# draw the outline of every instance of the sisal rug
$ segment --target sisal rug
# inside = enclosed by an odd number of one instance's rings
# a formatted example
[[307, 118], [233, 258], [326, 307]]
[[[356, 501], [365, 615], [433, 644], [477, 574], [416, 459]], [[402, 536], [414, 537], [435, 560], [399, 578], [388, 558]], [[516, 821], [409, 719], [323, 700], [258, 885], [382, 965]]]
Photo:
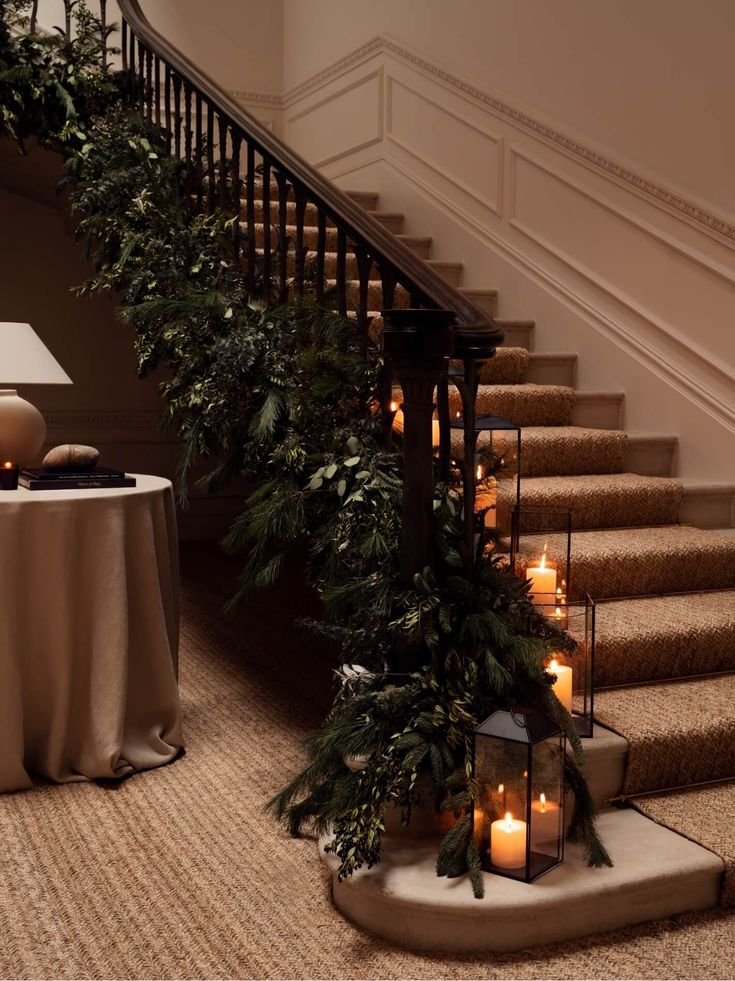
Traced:
[[[573, 526], [577, 529], [586, 529], [673, 524], [678, 520], [683, 493], [683, 484], [670, 478], [650, 477], [626, 473], [618, 474], [566, 476], [528, 478], [521, 482], [521, 505], [533, 508], [564, 508], [573, 510]], [[499, 496], [499, 512], [507, 511], [516, 502], [514, 493], [511, 499]], [[561, 516], [556, 525], [542, 522], [538, 527], [542, 530], [564, 529], [566, 522]], [[532, 530], [531, 516], [523, 523], [527, 530]]]
[[671, 793], [639, 798], [631, 803], [645, 815], [709, 849], [723, 859], [724, 871], [720, 902], [723, 907], [735, 907], [735, 835], [733, 831], [733, 820], [735, 816], [735, 782], [697, 788]]
[[595, 693], [594, 719], [626, 738], [629, 746], [623, 794], [637, 794], [725, 778], [735, 778], [735, 675], [610, 690]]
[[263, 814], [263, 803], [303, 761], [298, 741], [319, 723], [329, 699], [329, 656], [290, 625], [297, 589], [289, 582], [280, 594], [264, 594], [235, 621], [222, 617], [221, 606], [235, 572], [224, 558], [202, 547], [186, 549], [181, 678], [188, 746], [186, 757], [167, 767], [136, 776], [112, 790], [89, 784], [49, 786], [0, 798], [0, 976], [4, 978], [226, 978], [427, 979], [732, 978], [735, 917], [720, 911], [691, 915], [605, 935], [512, 954], [464, 958], [404, 952], [354, 929], [331, 906], [325, 872], [312, 839], [291, 840]]
[[529, 361], [529, 353], [525, 348], [513, 347], [499, 347], [492, 358], [484, 362], [480, 374], [480, 384], [519, 384], [524, 381]]
[[645, 681], [735, 670], [735, 589], [729, 590], [613, 601], [598, 604], [596, 614], [596, 646], [595, 679], [598, 686], [614, 686]]

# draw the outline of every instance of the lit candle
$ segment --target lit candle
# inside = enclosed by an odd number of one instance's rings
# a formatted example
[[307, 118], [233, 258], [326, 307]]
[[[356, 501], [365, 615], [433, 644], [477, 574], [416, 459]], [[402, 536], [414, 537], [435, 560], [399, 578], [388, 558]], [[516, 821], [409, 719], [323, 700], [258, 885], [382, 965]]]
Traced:
[[17, 490], [18, 482], [19, 469], [18, 465], [10, 461], [5, 461], [0, 469], [0, 490]]
[[504, 818], [493, 822], [491, 826], [490, 855], [491, 864], [501, 869], [520, 869], [526, 865], [526, 835], [527, 827], [526, 822], [512, 818], [511, 812], [506, 812]]
[[560, 805], [553, 801], [547, 801], [545, 793], [541, 792], [537, 801], [533, 801], [531, 807], [531, 832], [532, 844], [542, 844], [555, 841], [560, 833]]
[[541, 605], [552, 601], [556, 593], [557, 575], [557, 570], [546, 566], [546, 549], [545, 547], [538, 566], [527, 567], [526, 578], [531, 580], [530, 597], [535, 604]]
[[440, 444], [440, 435], [439, 420], [432, 420], [432, 443], [433, 447], [438, 447]]
[[394, 414], [398, 411], [398, 403], [395, 401], [391, 401], [389, 411]]
[[556, 659], [553, 659], [548, 666], [547, 671], [555, 675], [557, 679], [552, 685], [552, 689], [559, 700], [570, 713], [572, 712], [573, 674], [573, 669], [569, 666], [559, 664]]

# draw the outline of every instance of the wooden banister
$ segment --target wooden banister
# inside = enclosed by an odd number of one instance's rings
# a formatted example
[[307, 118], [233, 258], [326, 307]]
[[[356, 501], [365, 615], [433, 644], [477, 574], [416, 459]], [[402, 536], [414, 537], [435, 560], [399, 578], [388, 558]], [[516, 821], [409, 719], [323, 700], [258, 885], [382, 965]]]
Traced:
[[[214, 155], [224, 161], [229, 145], [247, 162], [248, 170], [244, 183], [247, 241], [245, 258], [248, 281], [253, 282], [256, 258], [253, 214], [254, 200], [253, 164], [255, 153], [262, 159], [264, 175], [272, 176], [279, 190], [265, 190], [263, 206], [263, 224], [268, 231], [262, 263], [269, 273], [285, 240], [287, 194], [295, 199], [297, 234], [295, 274], [289, 288], [297, 294], [303, 293], [305, 251], [301, 243], [305, 206], [315, 206], [319, 233], [316, 249], [317, 297], [324, 290], [318, 274], [324, 267], [325, 223], [336, 225], [338, 241], [337, 281], [338, 309], [347, 310], [347, 284], [344, 273], [344, 252], [347, 242], [359, 265], [358, 323], [367, 332], [368, 271], [375, 267], [382, 290], [380, 309], [391, 307], [396, 284], [408, 292], [412, 305], [453, 311], [458, 325], [483, 331], [484, 336], [499, 344], [503, 331], [467, 297], [448, 283], [389, 231], [235, 101], [224, 89], [150, 25], [137, 0], [118, 0], [123, 19], [123, 63], [140, 82], [140, 107], [152, 122], [161, 120], [160, 85], [150, 81], [161, 77], [161, 63], [165, 80], [164, 112], [172, 153], [188, 158], [191, 154], [191, 97], [196, 107], [196, 147], [205, 141], [204, 166], [208, 174], [208, 203], [227, 201], [224, 162], [215, 176]], [[285, 256], [280, 257], [280, 296], [285, 295]], [[273, 249], [270, 239], [270, 224], [275, 225], [276, 243]], [[206, 111], [207, 129], [202, 133], [202, 108]], [[240, 185], [239, 174], [230, 176], [236, 187]], [[171, 101], [169, 79], [173, 81], [174, 97]], [[276, 209], [276, 220], [271, 222], [271, 207]]]

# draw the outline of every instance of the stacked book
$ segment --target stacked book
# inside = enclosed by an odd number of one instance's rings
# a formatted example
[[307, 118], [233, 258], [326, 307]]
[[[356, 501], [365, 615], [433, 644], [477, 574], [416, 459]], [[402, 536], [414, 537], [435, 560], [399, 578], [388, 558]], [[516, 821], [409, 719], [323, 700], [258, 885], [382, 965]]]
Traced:
[[29, 490], [92, 489], [106, 489], [136, 486], [136, 479], [121, 471], [105, 467], [96, 467], [88, 470], [79, 469], [43, 468], [21, 470], [18, 481], [19, 485]]

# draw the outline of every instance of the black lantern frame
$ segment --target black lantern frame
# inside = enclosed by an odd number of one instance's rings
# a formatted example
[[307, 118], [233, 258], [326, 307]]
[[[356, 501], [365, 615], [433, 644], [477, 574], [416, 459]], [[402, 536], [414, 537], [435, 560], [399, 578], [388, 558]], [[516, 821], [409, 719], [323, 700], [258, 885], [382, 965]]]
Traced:
[[592, 738], [594, 731], [594, 698], [596, 619], [596, 603], [586, 594], [580, 599], [567, 602], [562, 605], [553, 604], [537, 607], [537, 611], [554, 627], [565, 632], [560, 637], [558, 647], [547, 655], [544, 666], [548, 673], [557, 677], [552, 686], [554, 692], [571, 715], [577, 734], [584, 738]]
[[565, 605], [571, 595], [571, 570], [573, 511], [568, 508], [520, 505], [513, 509], [511, 521], [510, 563], [513, 573], [527, 580], [533, 580], [529, 596], [537, 606]]
[[549, 716], [535, 709], [517, 708], [510, 710], [498, 710], [475, 729], [473, 770], [475, 783], [478, 788], [473, 817], [473, 839], [479, 851], [482, 868], [486, 871], [524, 882], [533, 882], [563, 861], [565, 830], [565, 782], [564, 775], [566, 740], [564, 733]]

